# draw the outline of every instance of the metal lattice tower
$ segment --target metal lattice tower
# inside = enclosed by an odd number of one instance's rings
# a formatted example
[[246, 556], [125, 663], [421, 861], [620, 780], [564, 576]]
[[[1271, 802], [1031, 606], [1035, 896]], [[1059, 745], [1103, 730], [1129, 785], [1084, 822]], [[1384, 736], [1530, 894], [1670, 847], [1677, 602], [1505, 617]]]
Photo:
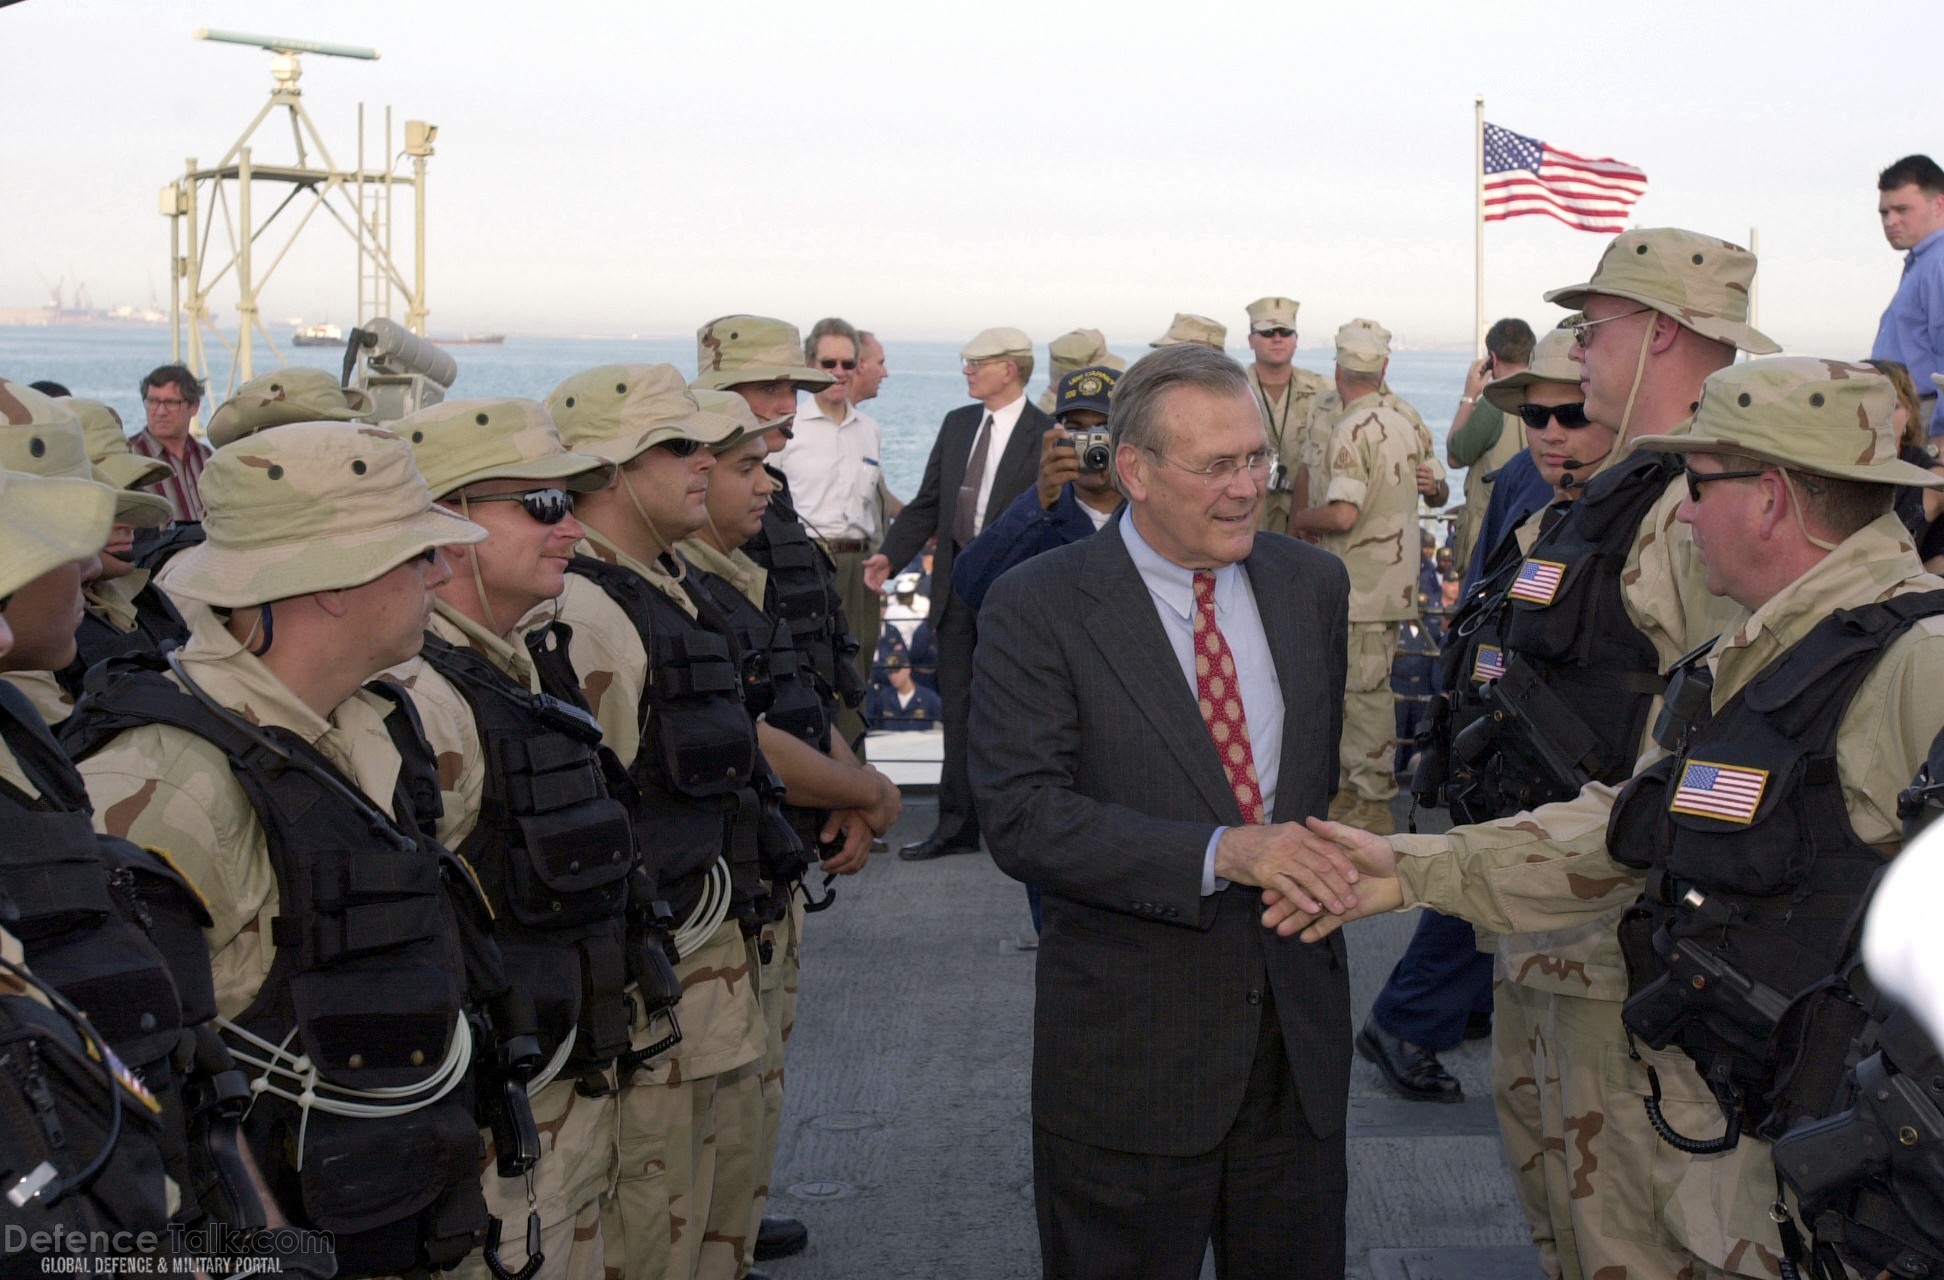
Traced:
[[[254, 46], [272, 53], [270, 98], [214, 166], [203, 167], [191, 156], [182, 174], [160, 190], [160, 212], [170, 220], [172, 352], [200, 378], [210, 381], [212, 343], [228, 354], [230, 367], [213, 402], [254, 374], [254, 347], [259, 338], [281, 365], [285, 357], [260, 315], [260, 293], [320, 211], [354, 241], [357, 248], [357, 322], [388, 316], [401, 304], [406, 327], [423, 337], [427, 315], [425, 238], [426, 170], [438, 128], [418, 119], [405, 121], [401, 148], [395, 151], [391, 109], [385, 107], [379, 155], [367, 163], [365, 109], [359, 104], [355, 166], [340, 168], [304, 105], [299, 87], [302, 53], [375, 61], [377, 50], [201, 29], [197, 39]], [[412, 242], [409, 274], [394, 252], [394, 198], [402, 193], [412, 201]], [[235, 343], [214, 323], [218, 291], [235, 297], [239, 323]], [[264, 160], [276, 128], [266, 128], [278, 115], [288, 121], [291, 149], [288, 160]], [[282, 242], [258, 244], [275, 228]], [[211, 246], [220, 225], [223, 241]], [[275, 248], [265, 267], [262, 254]]]

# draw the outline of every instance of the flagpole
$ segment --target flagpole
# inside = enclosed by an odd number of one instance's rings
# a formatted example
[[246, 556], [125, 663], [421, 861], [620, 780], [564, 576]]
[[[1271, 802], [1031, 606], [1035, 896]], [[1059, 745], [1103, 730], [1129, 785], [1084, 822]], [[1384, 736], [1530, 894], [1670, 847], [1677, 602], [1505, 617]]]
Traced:
[[1483, 133], [1484, 129], [1484, 100], [1482, 94], [1475, 96], [1474, 147], [1475, 229], [1475, 269], [1474, 358], [1482, 356], [1484, 349], [1484, 229], [1485, 225], [1483, 169], [1484, 159]]

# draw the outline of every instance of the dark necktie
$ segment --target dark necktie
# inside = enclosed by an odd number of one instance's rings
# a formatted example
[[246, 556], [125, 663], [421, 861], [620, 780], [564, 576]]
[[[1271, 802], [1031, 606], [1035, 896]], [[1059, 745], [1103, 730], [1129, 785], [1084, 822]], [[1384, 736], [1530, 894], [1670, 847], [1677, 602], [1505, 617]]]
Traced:
[[990, 450], [993, 416], [989, 411], [984, 417], [970, 454], [955, 506], [952, 535], [958, 546], [966, 546], [972, 541], [977, 531], [977, 506]]
[[1198, 706], [1246, 824], [1264, 824], [1266, 818], [1235, 664], [1226, 640], [1215, 622], [1215, 574], [1204, 571], [1194, 573], [1193, 588], [1197, 608], [1193, 626], [1194, 652]]

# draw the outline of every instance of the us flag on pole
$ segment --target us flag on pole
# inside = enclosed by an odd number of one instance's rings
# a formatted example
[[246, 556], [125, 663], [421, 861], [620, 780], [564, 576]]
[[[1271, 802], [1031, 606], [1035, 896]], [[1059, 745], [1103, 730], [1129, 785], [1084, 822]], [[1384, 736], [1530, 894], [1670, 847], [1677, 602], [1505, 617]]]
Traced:
[[1745, 824], [1751, 822], [1762, 800], [1768, 771], [1693, 760], [1686, 765], [1669, 807], [1671, 811]]
[[1636, 167], [1614, 159], [1589, 159], [1486, 122], [1483, 137], [1484, 220], [1495, 221], [1528, 214], [1545, 214], [1579, 230], [1616, 234], [1625, 230], [1629, 211], [1646, 189], [1646, 174]]

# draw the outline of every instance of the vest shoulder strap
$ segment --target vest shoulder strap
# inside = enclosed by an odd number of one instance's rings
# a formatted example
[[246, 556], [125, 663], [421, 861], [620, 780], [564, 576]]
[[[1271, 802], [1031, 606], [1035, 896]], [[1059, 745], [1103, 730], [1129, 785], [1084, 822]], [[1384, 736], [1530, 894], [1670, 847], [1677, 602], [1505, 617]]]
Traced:
[[1905, 594], [1874, 604], [1836, 611], [1816, 625], [1807, 636], [1771, 663], [1739, 695], [1750, 710], [1771, 717], [1783, 732], [1798, 738], [1813, 730], [1824, 751], [1833, 748], [1843, 709], [1881, 657], [1916, 621], [1944, 613], [1944, 591]]
[[67, 812], [91, 813], [91, 809], [85, 785], [70, 759], [64, 754], [54, 735], [24, 694], [9, 682], [0, 679], [0, 735], [20, 766], [41, 793], [46, 803]]
[[1556, 523], [1554, 530], [1563, 531], [1576, 526], [1579, 535], [1596, 544], [1616, 543], [1623, 538], [1630, 544], [1641, 517], [1685, 467], [1678, 455], [1639, 450], [1613, 468], [1592, 478], [1565, 518]]

